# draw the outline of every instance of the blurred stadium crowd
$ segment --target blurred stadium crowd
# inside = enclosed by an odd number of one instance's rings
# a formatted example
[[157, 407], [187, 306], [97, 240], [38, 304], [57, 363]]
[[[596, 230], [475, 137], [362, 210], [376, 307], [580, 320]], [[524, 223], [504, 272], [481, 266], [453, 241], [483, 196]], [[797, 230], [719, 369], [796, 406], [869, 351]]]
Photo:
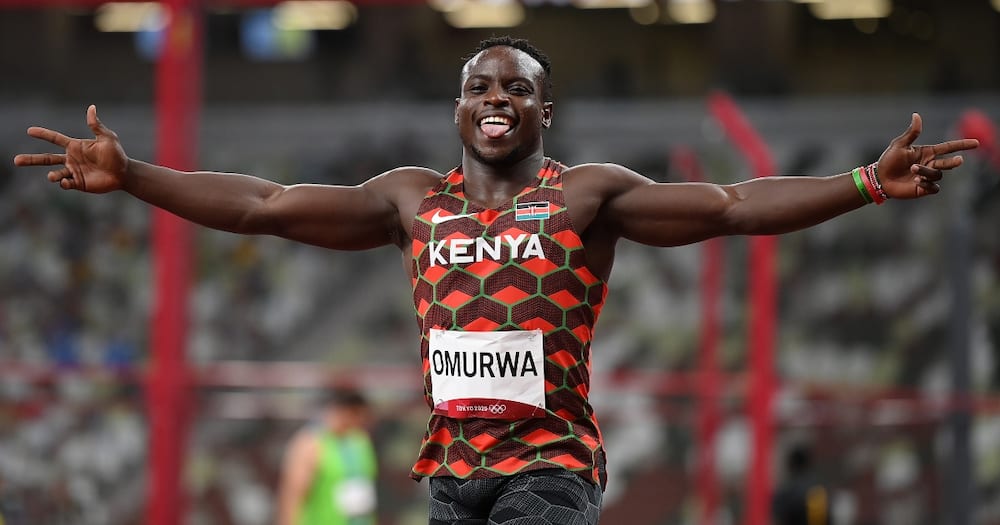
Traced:
[[[972, 441], [977, 525], [1000, 525], [1000, 235], [1000, 172], [972, 155], [937, 197], [916, 203], [894, 202], [861, 210], [779, 240], [778, 398], [776, 456], [798, 444], [813, 449], [817, 472], [831, 487], [837, 525], [916, 525], [946, 523], [951, 397], [949, 363], [956, 210], [972, 210], [970, 258], [962, 269], [972, 280], [970, 327], [974, 418]], [[0, 512], [5, 524], [142, 524], [148, 430], [143, 395], [152, 289], [149, 207], [123, 195], [85, 196], [49, 187], [38, 169], [16, 173], [0, 164]], [[196, 374], [192, 425], [185, 475], [192, 525], [271, 523], [279, 461], [287, 439], [310, 415], [307, 407], [323, 385], [296, 374], [311, 368], [338, 378], [352, 377], [376, 405], [375, 439], [380, 455], [380, 524], [406, 525], [426, 523], [425, 487], [407, 479], [426, 418], [418, 384], [416, 330], [398, 253], [392, 249], [336, 254], [271, 238], [245, 237], [198, 229], [188, 357], [198, 371], [222, 363], [275, 364], [268, 386]], [[249, 87], [237, 64], [215, 59], [201, 131], [200, 167], [252, 173], [280, 182], [354, 184], [391, 167], [415, 163], [446, 171], [460, 158], [448, 95], [430, 104], [421, 101], [458, 77], [436, 78], [433, 64], [407, 62], [403, 45], [370, 28], [350, 37], [330, 37], [330, 48], [375, 49], [367, 58], [322, 57], [357, 75], [342, 80], [326, 70], [311, 85], [287, 65], [268, 65], [270, 74], [288, 75], [301, 100], [268, 100], [266, 83]], [[698, 399], [690, 385], [697, 364], [702, 246], [660, 250], [623, 244], [610, 284], [612, 290], [597, 331], [592, 397], [606, 434], [611, 475], [603, 522], [614, 524], [694, 523], [699, 510], [695, 487]], [[581, 77], [588, 55], [544, 32], [541, 45], [571, 64], [556, 91], [584, 97], [560, 103], [546, 144], [551, 156], [568, 163], [615, 161], [663, 182], [684, 180], [669, 154], [677, 145], [693, 148], [712, 182], [734, 182], [752, 175], [708, 117], [702, 97], [707, 86], [681, 74], [656, 73], [642, 67], [663, 58], [677, 71], [711, 69], [690, 56], [692, 31], [672, 32], [670, 51], [630, 53], [626, 59], [603, 61], [599, 73]], [[949, 137], [962, 110], [975, 106], [1000, 123], [995, 67], [950, 77], [936, 54], [917, 94], [886, 94], [890, 87], [816, 73], [808, 83], [786, 78], [778, 88], [757, 76], [745, 81], [746, 111], [773, 150], [783, 175], [818, 175], [842, 172], [873, 160], [916, 110], [924, 115], [927, 142]], [[131, 156], [151, 160], [153, 119], [145, 77], [130, 89], [118, 85], [141, 69], [134, 65], [109, 68], [110, 97], [97, 86], [52, 82], [43, 95], [26, 95], [16, 82], [0, 87], [3, 154], [39, 149], [22, 135], [24, 127], [36, 124], [84, 135], [82, 98], [94, 95], [104, 121], [121, 135]], [[725, 239], [722, 364], [728, 379], [718, 401], [724, 416], [715, 452], [724, 497], [720, 524], [739, 521], [748, 459], [748, 424], [745, 416], [747, 291], [746, 239]], [[423, 40], [411, 33], [409, 42], [455, 71], [459, 62], [447, 39]], [[835, 96], [786, 97], [787, 91], [831, 80]], [[835, 45], [790, 65], [822, 69]], [[409, 89], [376, 71], [408, 71], [420, 80]], [[42, 66], [3, 56], [8, 71], [30, 75]], [[744, 53], [728, 40], [714, 49], [730, 66]], [[367, 93], [390, 94], [388, 102], [328, 100]], [[413, 376], [413, 382], [380, 380], [362, 370], [385, 370], [388, 378]], [[648, 86], [667, 83], [680, 97], [668, 99]], [[340, 86], [335, 95], [302, 89], [302, 85]], [[361, 62], [375, 58], [394, 67], [363, 70]], [[387, 14], [390, 27], [407, 27], [404, 16]], [[40, 50], [50, 58], [60, 52], [60, 43]], [[765, 71], [775, 57], [768, 51], [760, 62]], [[963, 92], [962, 77], [975, 86]]]
[[[920, 203], [895, 202], [861, 210], [812, 229], [780, 238], [779, 449], [803, 441], [816, 447], [818, 464], [838, 495], [837, 512], [849, 523], [934, 523], [940, 521], [947, 450], [949, 280], [949, 219], [961, 196], [986, 194], [993, 169], [973, 157], [938, 198]], [[151, 289], [148, 206], [121, 195], [90, 197], [53, 190], [32, 174], [4, 176], [0, 261], [0, 342], [5, 370], [0, 376], [0, 475], [3, 512], [31, 523], [140, 523], [147, 440], [140, 371], [145, 364]], [[224, 362], [320, 362], [332, 372], [380, 366], [417, 372], [414, 326], [398, 255], [391, 249], [354, 253], [332, 253], [271, 238], [242, 237], [200, 229], [197, 233], [197, 282], [192, 294], [190, 358], [195, 367]], [[607, 519], [615, 523], [687, 522], [694, 512], [693, 455], [699, 450], [692, 424], [699, 408], [693, 392], [662, 387], [696, 368], [701, 246], [659, 250], [625, 244], [611, 281], [612, 290], [596, 339], [594, 402], [606, 428], [611, 466]], [[303, 381], [300, 389], [255, 389], [250, 385], [217, 385], [209, 377], [199, 390], [186, 477], [193, 501], [191, 523], [268, 523], [283, 443], [308, 414], [303, 408], [319, 386]], [[659, 180], [680, 181], [668, 154], [673, 144], [693, 145], [712, 180], [733, 181], [749, 176], [743, 162], [690, 102], [654, 109], [678, 117], [671, 127], [701, 130], [696, 137], [654, 127], [642, 119], [651, 108], [615, 109], [622, 127], [635, 126], [629, 136], [583, 136], [587, 117], [604, 118], [602, 104], [574, 106], [565, 116], [572, 124], [553, 130], [553, 146], [568, 163], [606, 154]], [[1000, 216], [996, 195], [977, 208], [970, 271], [974, 284], [972, 353], [975, 390], [988, 400], [975, 420], [976, 485], [981, 492], [980, 523], [997, 523], [1000, 517], [1000, 420], [996, 398], [1000, 377], [996, 348], [1000, 335], [1000, 242], [991, 227]], [[252, 119], [229, 111], [206, 114], [207, 133], [234, 139], [213, 144], [206, 163], [286, 181], [353, 183], [406, 160], [415, 151], [448, 151], [447, 106], [434, 106], [446, 116], [417, 140], [406, 132], [368, 148], [353, 147], [330, 157], [295, 150], [299, 136], [287, 137], [278, 158], [265, 151], [244, 154], [238, 130], [257, 128]], [[720, 397], [724, 418], [716, 453], [730, 519], [737, 519], [748, 450], [741, 385], [745, 383], [746, 241], [726, 239], [722, 361], [732, 379]], [[359, 384], [378, 404], [376, 435], [383, 462], [381, 481], [385, 523], [420, 523], [424, 489], [406, 478], [425, 417], [415, 382], [389, 385], [381, 382]], [[824, 153], [793, 130], [770, 137], [785, 174], [832, 173], [876, 155], [882, 143], [864, 138]], [[132, 108], [105, 109], [105, 121], [143, 136]], [[335, 109], [328, 115], [291, 115], [303, 130], [344, 119]], [[770, 108], [749, 106], [766, 129], [771, 119], [789, 122]], [[596, 144], [618, 140], [632, 144], [634, 151], [599, 151]], [[356, 126], [348, 141], [359, 145], [368, 128]], [[444, 171], [452, 158], [427, 161]], [[648, 500], [650, 487], [671, 497]], [[819, 130], [816, 141], [840, 130]], [[637, 379], [628, 372], [663, 374]], [[833, 111], [819, 105], [815, 119]], [[59, 112], [68, 127], [80, 126]]]

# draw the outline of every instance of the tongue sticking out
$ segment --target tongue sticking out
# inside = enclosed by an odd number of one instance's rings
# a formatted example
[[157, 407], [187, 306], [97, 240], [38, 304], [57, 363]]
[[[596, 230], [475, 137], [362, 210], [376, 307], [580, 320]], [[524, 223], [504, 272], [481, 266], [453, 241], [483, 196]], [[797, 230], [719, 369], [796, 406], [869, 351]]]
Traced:
[[510, 126], [503, 124], [482, 124], [481, 129], [485, 135], [491, 138], [498, 138], [504, 135], [508, 131], [510, 130]]

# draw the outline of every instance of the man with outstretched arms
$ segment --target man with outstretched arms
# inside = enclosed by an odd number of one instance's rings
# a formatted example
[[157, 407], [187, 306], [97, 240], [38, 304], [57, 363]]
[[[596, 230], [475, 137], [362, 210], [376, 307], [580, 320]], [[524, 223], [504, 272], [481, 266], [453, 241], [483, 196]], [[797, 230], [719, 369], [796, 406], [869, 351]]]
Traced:
[[616, 243], [622, 238], [653, 246], [676, 246], [724, 235], [780, 234], [808, 227], [876, 201], [919, 198], [937, 193], [943, 172], [961, 165], [962, 158], [951, 154], [978, 146], [971, 138], [924, 146], [914, 145], [923, 125], [917, 114], [874, 164], [829, 177], [770, 177], [729, 185], [698, 183], [658, 183], [614, 163], [567, 167], [545, 156], [542, 137], [554, 118], [549, 59], [526, 41], [501, 37], [484, 41], [463, 67], [454, 116], [463, 147], [461, 166], [445, 175], [426, 168], [404, 167], [385, 172], [357, 186], [281, 185], [251, 176], [210, 172], [181, 172], [128, 158], [115, 134], [100, 122], [92, 105], [86, 115], [95, 139], [78, 139], [34, 126], [27, 133], [63, 148], [65, 153], [18, 154], [14, 164], [54, 166], [47, 179], [63, 188], [96, 193], [121, 190], [203, 226], [244, 234], [267, 234], [338, 250], [359, 250], [390, 244], [399, 246], [413, 284], [414, 305], [419, 325], [426, 400], [432, 412], [412, 476], [430, 478], [432, 524], [498, 524], [511, 522], [592, 525], [598, 521], [605, 463], [601, 434], [588, 399], [591, 332], [604, 301]]

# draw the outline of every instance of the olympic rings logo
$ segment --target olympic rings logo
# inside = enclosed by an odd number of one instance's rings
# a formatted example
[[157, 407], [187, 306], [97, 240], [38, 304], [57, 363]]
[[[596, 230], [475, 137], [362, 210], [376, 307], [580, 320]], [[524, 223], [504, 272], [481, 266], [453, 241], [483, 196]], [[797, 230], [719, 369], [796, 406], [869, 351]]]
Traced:
[[496, 403], [489, 406], [489, 412], [495, 415], [499, 415], [504, 413], [508, 407], [504, 404]]

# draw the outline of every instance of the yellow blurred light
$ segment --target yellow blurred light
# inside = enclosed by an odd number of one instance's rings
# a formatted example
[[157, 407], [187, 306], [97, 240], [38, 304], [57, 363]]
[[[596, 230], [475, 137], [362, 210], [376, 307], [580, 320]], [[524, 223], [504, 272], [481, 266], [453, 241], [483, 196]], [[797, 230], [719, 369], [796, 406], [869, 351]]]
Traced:
[[629, 12], [632, 19], [637, 23], [643, 25], [650, 25], [660, 21], [660, 13], [659, 6], [654, 1], [645, 6], [630, 8]]
[[826, 1], [811, 3], [809, 7], [813, 15], [820, 19], [828, 20], [837, 19], [866, 19], [885, 18], [892, 12], [892, 0], [824, 0]]
[[356, 7], [348, 1], [336, 0], [290, 0], [279, 4], [274, 8], [273, 17], [273, 22], [278, 29], [287, 30], [337, 30], [346, 28], [356, 21], [358, 13]]
[[1000, 11], [1000, 0], [991, 0], [991, 3], [994, 9], [998, 11]]
[[156, 31], [163, 29], [167, 21], [167, 9], [158, 2], [112, 2], [103, 4], [96, 9], [95, 16], [95, 27], [101, 32], [123, 32]]
[[520, 3], [507, 0], [501, 1], [466, 1], [452, 8], [444, 13], [445, 20], [452, 26], [458, 28], [499, 28], [514, 27], [522, 23], [525, 17], [525, 12], [523, 7]]
[[585, 9], [606, 9], [629, 8], [639, 8], [644, 7], [650, 4], [652, 0], [572, 0], [572, 5], [578, 8]]
[[711, 0], [669, 0], [667, 4], [667, 12], [671, 19], [678, 23], [687, 24], [701, 24], [710, 22], [714, 19], [716, 12], [715, 7]]

